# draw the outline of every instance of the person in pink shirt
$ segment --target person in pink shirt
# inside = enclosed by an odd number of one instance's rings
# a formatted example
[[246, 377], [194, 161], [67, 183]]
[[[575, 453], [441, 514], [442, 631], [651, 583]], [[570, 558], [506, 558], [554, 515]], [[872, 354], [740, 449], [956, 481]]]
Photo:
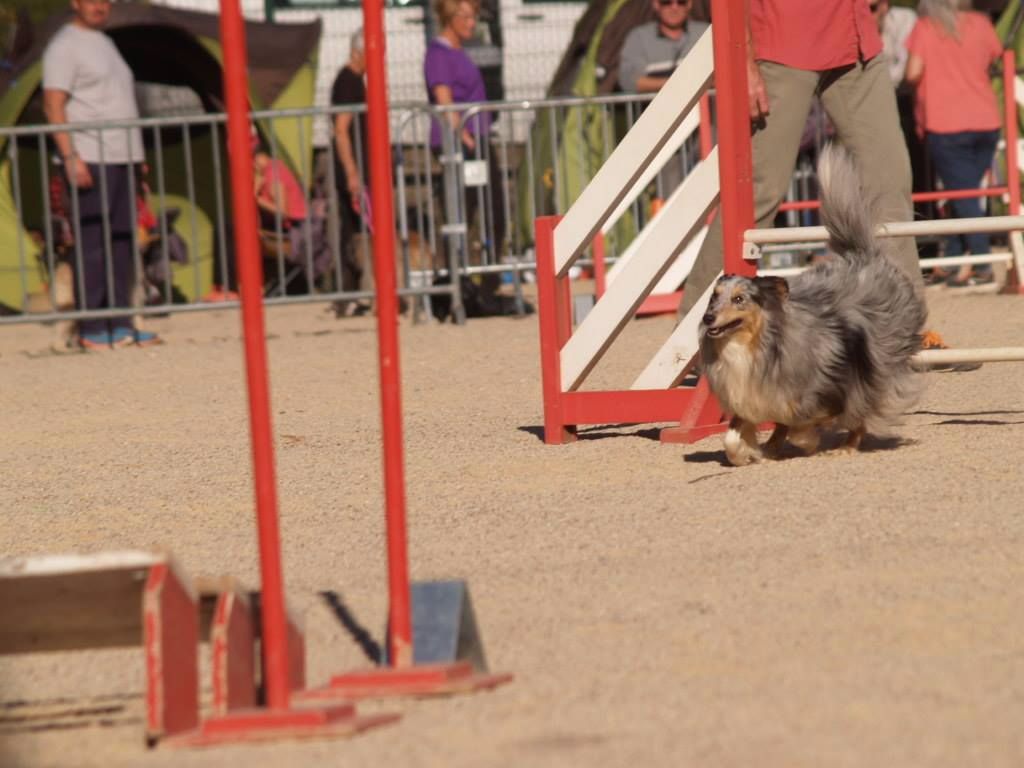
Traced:
[[282, 159], [272, 157], [263, 146], [257, 146], [253, 156], [253, 161], [257, 203], [264, 221], [269, 218], [268, 228], [272, 228], [274, 218], [281, 216], [285, 228], [305, 219], [307, 214], [305, 197], [302, 188]]
[[[919, 131], [923, 132], [936, 170], [946, 189], [977, 189], [986, 171], [991, 167], [1002, 121], [990, 78], [989, 68], [1001, 54], [1002, 48], [991, 22], [984, 14], [961, 9], [970, 7], [969, 0], [922, 0], [919, 6], [920, 17], [906, 42], [909, 55], [905, 79], [917, 86]], [[962, 255], [965, 251], [977, 255], [990, 253], [990, 240], [986, 233], [947, 236], [945, 251], [946, 256]], [[954, 287], [993, 282], [991, 265], [966, 266], [950, 277], [936, 271], [932, 278], [935, 283], [941, 280]], [[978, 217], [984, 215], [980, 199], [951, 200], [951, 206], [956, 217]]]
[[[274, 240], [274, 247], [288, 262], [305, 267], [307, 280], [312, 281], [325, 274], [331, 264], [331, 252], [326, 241], [325, 221], [321, 212], [307, 204], [305, 191], [288, 166], [282, 159], [271, 156], [265, 147], [255, 141], [253, 159], [255, 190], [261, 229], [267, 233], [267, 240]], [[277, 234], [279, 226], [285, 242], [278, 242]]]
[[[816, 94], [836, 129], [837, 139], [853, 152], [861, 169], [865, 190], [883, 220], [891, 222], [912, 220], [910, 163], [899, 120], [896, 99], [876, 21], [866, 0], [748, 0], [748, 85], [752, 134], [755, 227], [772, 227], [779, 206], [790, 185], [804, 127]], [[680, 308], [681, 316], [690, 310], [723, 267], [721, 226], [716, 216], [688, 278]], [[893, 240], [892, 259], [920, 285], [921, 278], [915, 241], [910, 237]]]

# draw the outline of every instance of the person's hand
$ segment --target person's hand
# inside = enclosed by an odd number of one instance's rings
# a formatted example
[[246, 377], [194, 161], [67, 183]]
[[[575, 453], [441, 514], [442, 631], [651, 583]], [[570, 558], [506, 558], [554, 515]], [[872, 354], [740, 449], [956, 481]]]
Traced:
[[359, 178], [350, 178], [347, 182], [347, 189], [349, 194], [351, 207], [357, 214], [361, 214], [362, 190], [362, 186]]
[[65, 158], [65, 169], [69, 181], [79, 188], [91, 188], [93, 185], [93, 179], [87, 165], [76, 153]]
[[765, 84], [758, 65], [753, 59], [749, 59], [747, 65], [748, 87], [748, 94], [750, 117], [752, 121], [759, 121], [769, 114], [770, 110]]
[[472, 151], [476, 149], [476, 139], [472, 132], [468, 128], [464, 128], [462, 134], [462, 144], [468, 149]]

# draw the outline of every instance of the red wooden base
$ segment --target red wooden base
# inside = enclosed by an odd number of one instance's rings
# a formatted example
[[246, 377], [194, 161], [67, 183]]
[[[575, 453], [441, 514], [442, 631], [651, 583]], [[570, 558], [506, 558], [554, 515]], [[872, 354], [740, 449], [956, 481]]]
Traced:
[[[255, 643], [258, 627], [258, 616], [254, 615], [250, 602], [242, 591], [229, 588], [218, 595], [210, 630], [212, 690], [212, 707], [214, 715], [224, 715], [231, 711], [250, 708], [256, 705], [256, 683], [254, 662], [258, 661]], [[305, 638], [290, 613], [287, 618], [289, 666], [289, 687], [293, 692], [305, 688]]]
[[241, 592], [226, 591], [219, 594], [210, 633], [212, 688], [212, 709], [215, 716], [224, 716], [230, 711], [249, 709], [256, 706], [255, 655], [254, 627], [251, 609], [247, 598]]
[[706, 379], [702, 377], [698, 381], [682, 415], [679, 426], [663, 429], [660, 433], [660, 442], [670, 444], [689, 444], [725, 430], [728, 426], [724, 415], [710, 391]]
[[359, 699], [409, 696], [414, 697], [443, 696], [492, 689], [512, 680], [512, 674], [483, 674], [475, 672], [471, 664], [466, 661], [452, 664], [422, 665], [404, 668], [382, 668], [348, 673], [333, 677], [325, 688], [308, 690], [295, 694], [298, 699], [305, 701], [342, 696], [348, 699]]
[[665, 294], [651, 294], [644, 300], [636, 311], [636, 317], [663, 314], [675, 314], [678, 310], [682, 295], [682, 290]]
[[280, 710], [262, 709], [241, 710], [205, 720], [196, 731], [167, 739], [163, 743], [170, 747], [197, 747], [242, 742], [321, 737], [340, 737], [352, 735], [371, 728], [397, 721], [401, 715], [392, 713], [358, 716], [352, 704], [343, 704], [334, 706], [318, 708], [292, 708]]
[[161, 738], [188, 731], [196, 727], [199, 717], [198, 692], [198, 608], [193, 594], [168, 561], [153, 565], [149, 570], [143, 594], [142, 612], [146, 678], [146, 704], [145, 730], [147, 742], [151, 744]]
[[[572, 334], [571, 296], [568, 278], [556, 276], [554, 268], [554, 229], [560, 217], [544, 216], [536, 219], [535, 229], [538, 287], [538, 309], [544, 418], [544, 440], [546, 444], [563, 444], [577, 440], [577, 427], [582, 425], [637, 424], [681, 421], [679, 426], [661, 431], [661, 442], [692, 442], [725, 429], [724, 418], [705, 382], [700, 381], [696, 388], [674, 387], [664, 390], [562, 391], [560, 352]], [[676, 312], [682, 293], [648, 296], [643, 305], [651, 311]]]
[[728, 426], [725, 421], [713, 424], [698, 425], [691, 427], [676, 426], [662, 429], [659, 434], [659, 442], [666, 444], [692, 444], [712, 435], [726, 431]]

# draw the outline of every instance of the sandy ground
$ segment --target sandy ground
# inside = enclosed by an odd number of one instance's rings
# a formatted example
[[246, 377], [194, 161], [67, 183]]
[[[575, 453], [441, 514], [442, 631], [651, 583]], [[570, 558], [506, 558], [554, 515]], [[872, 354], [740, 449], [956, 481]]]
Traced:
[[[402, 364], [411, 568], [414, 578], [467, 578], [492, 669], [516, 673], [515, 683], [490, 693], [452, 699], [367, 705], [367, 711], [400, 710], [402, 722], [355, 738], [177, 752], [143, 747], [141, 717], [142, 657], [136, 650], [0, 658], [0, 764], [4, 766], [821, 766], [1018, 766], [1024, 763], [1024, 474], [1024, 364], [989, 365], [967, 374], [930, 374], [927, 394], [893, 441], [874, 441], [860, 455], [822, 455], [738, 469], [726, 467], [718, 436], [691, 446], [661, 446], [652, 427], [590, 428], [574, 446], [543, 445], [536, 321], [532, 318], [471, 321], [466, 327], [402, 325]], [[191, 575], [230, 574], [254, 584], [257, 572], [239, 325], [236, 313], [221, 311], [154, 321], [169, 343], [162, 348], [59, 357], [46, 353], [50, 329], [23, 326], [0, 331], [2, 553], [21, 554], [169, 547]], [[318, 305], [275, 309], [268, 316], [285, 572], [290, 604], [306, 620], [310, 682], [369, 662], [315, 595], [318, 590], [337, 589], [358, 621], [379, 640], [386, 610], [375, 334], [372, 318], [336, 320]], [[932, 322], [955, 345], [994, 346], [1024, 342], [1024, 299], [994, 296], [954, 297], [931, 294]], [[626, 386], [671, 327], [668, 319], [635, 321], [594, 374], [599, 386]]]

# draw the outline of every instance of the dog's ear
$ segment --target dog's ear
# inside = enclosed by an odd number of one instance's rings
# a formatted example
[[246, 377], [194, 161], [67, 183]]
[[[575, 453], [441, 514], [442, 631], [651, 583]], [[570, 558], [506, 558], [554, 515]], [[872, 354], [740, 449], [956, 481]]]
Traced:
[[786, 278], [775, 276], [764, 276], [755, 278], [754, 282], [758, 289], [768, 296], [774, 296], [781, 302], [787, 301], [789, 294], [789, 286]]

